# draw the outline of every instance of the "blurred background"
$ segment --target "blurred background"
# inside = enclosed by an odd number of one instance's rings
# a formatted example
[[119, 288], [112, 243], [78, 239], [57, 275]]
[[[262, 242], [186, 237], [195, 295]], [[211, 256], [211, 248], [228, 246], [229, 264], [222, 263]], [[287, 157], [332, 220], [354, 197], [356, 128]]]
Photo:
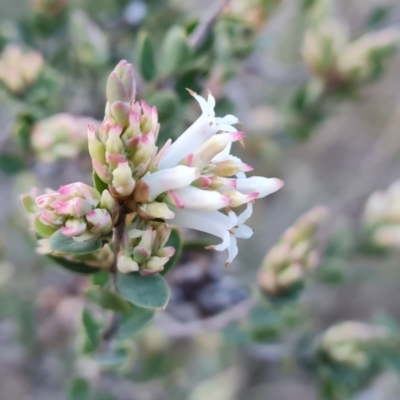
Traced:
[[[309, 400], [400, 400], [399, 307], [400, 188], [393, 184], [400, 176], [400, 4], [394, 0], [218, 0], [197, 2], [192, 0], [0, 0], [0, 400], [80, 400], [199, 400], [273, 400], [284, 399]], [[257, 203], [248, 224], [255, 230], [252, 239], [239, 243], [239, 257], [225, 270], [223, 255], [202, 251], [201, 238], [186, 232], [181, 258], [168, 276], [172, 297], [166, 311], [161, 312], [149, 327], [115, 344], [126, 350], [124, 359], [107, 358], [102, 352], [82, 351], [81, 317], [90, 278], [60, 268], [37, 253], [17, 196], [35, 186], [57, 188], [74, 180], [91, 183], [91, 162], [87, 151], [86, 124], [99, 124], [104, 115], [106, 77], [121, 58], [135, 64], [138, 96], [158, 108], [161, 126], [160, 141], [176, 137], [199, 116], [200, 110], [184, 88], [206, 94], [209, 88], [217, 100], [217, 115], [237, 114], [246, 134], [246, 148], [235, 147], [236, 154], [255, 167], [256, 174], [285, 180], [285, 188]], [[270, 256], [277, 244], [287, 243], [304, 224], [313, 228], [307, 234], [307, 256], [315, 256], [313, 263], [289, 254]], [[343, 326], [342, 321], [359, 321]]]

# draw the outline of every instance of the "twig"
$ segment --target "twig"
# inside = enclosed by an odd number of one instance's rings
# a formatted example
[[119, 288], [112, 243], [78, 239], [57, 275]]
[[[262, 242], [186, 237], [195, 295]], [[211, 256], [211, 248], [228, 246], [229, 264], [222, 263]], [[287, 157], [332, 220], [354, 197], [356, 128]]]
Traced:
[[204, 18], [197, 27], [192, 34], [189, 39], [189, 43], [192, 49], [195, 51], [199, 49], [206, 39], [209, 33], [217, 21], [219, 16], [223, 10], [230, 2], [230, 0], [222, 0], [217, 3], [216, 7], [210, 11], [210, 13], [204, 17]]
[[200, 321], [196, 321], [184, 323], [177, 322], [165, 313], [161, 313], [157, 316], [156, 323], [162, 330], [163, 333], [171, 337], [178, 338], [188, 338], [200, 334], [208, 332], [219, 331], [221, 330], [233, 322], [238, 321], [246, 317], [257, 302], [254, 298], [250, 298], [235, 306], [213, 317]]
[[111, 274], [111, 278], [112, 290], [117, 291], [116, 279], [117, 269], [118, 254], [119, 254], [124, 233], [125, 232], [126, 218], [125, 208], [122, 205], [119, 210], [119, 215], [118, 220], [114, 228], [114, 233], [113, 237], [114, 243], [114, 258], [113, 263], [110, 270]]

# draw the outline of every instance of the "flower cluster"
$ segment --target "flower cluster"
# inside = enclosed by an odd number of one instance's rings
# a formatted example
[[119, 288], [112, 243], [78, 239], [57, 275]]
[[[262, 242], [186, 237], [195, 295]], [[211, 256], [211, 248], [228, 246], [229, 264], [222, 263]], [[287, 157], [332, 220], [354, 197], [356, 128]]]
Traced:
[[44, 67], [44, 61], [41, 54], [32, 50], [23, 50], [20, 46], [13, 44], [8, 44], [0, 55], [0, 84], [4, 85], [9, 92], [15, 95], [19, 95], [25, 92], [29, 88], [33, 86], [38, 79]]
[[319, 257], [315, 248], [316, 234], [320, 224], [327, 214], [327, 210], [323, 207], [316, 207], [305, 214], [292, 226], [285, 231], [280, 240], [267, 254], [264, 260], [258, 276], [258, 282], [261, 289], [268, 296], [273, 297], [283, 295], [289, 292], [293, 289], [303, 284], [306, 273], [317, 266]]
[[314, 12], [313, 18], [305, 35], [302, 52], [306, 62], [315, 75], [327, 86], [338, 85], [361, 82], [373, 77], [381, 70], [382, 64], [386, 59], [396, 48], [400, 42], [400, 30], [396, 28], [386, 28], [376, 32], [368, 33], [353, 41], [350, 41], [347, 27], [327, 13], [328, 12]]
[[[207, 100], [190, 91], [201, 107], [202, 115], [175, 141], [170, 140], [160, 149], [155, 145], [160, 128], [157, 109], [142, 101], [135, 101], [135, 84], [132, 65], [122, 60], [108, 78], [106, 90], [107, 100], [104, 120], [98, 129], [93, 125], [88, 126], [88, 144], [97, 183], [104, 189], [101, 196], [94, 189], [82, 184], [73, 184], [63, 187], [57, 192], [50, 192], [36, 198], [35, 221], [36, 230], [45, 237], [57, 230], [77, 241], [87, 240], [106, 234], [115, 226], [118, 209], [128, 226], [122, 234], [117, 263], [118, 269], [123, 272], [140, 271], [145, 274], [159, 272], [174, 253], [174, 248], [165, 247], [173, 225], [193, 229], [213, 235], [221, 239], [221, 243], [208, 247], [220, 251], [227, 249], [229, 254], [227, 263], [231, 262], [237, 253], [236, 238], [249, 238], [253, 231], [243, 223], [250, 217], [254, 200], [275, 192], [283, 186], [283, 182], [275, 178], [254, 177], [246, 178], [244, 173], [253, 169], [230, 153], [232, 142], [242, 142], [244, 135], [233, 126], [239, 120], [232, 115], [216, 118], [214, 108], [216, 99], [209, 93]], [[237, 216], [231, 209], [245, 204], [245, 211]], [[40, 231], [42, 226], [46, 227], [44, 235]], [[28, 203], [33, 200], [30, 194]]]
[[46, 162], [52, 162], [59, 159], [66, 158], [75, 157], [83, 151], [87, 149], [87, 125], [99, 127], [101, 122], [88, 117], [79, 117], [64, 113], [60, 113], [49, 117], [38, 122], [33, 126], [31, 134], [31, 146], [39, 160]]
[[80, 242], [103, 236], [111, 231], [118, 216], [118, 209], [116, 201], [111, 197], [110, 193], [106, 190], [100, 195], [96, 189], [83, 183], [78, 182], [60, 187], [59, 191], [54, 191], [47, 189], [44, 194], [39, 194], [37, 189], [21, 197], [26, 210], [32, 217], [32, 225], [35, 231], [42, 237], [49, 237], [58, 230], [65, 236]]
[[369, 233], [370, 241], [377, 246], [387, 248], [400, 248], [400, 181], [396, 181], [385, 191], [379, 191], [372, 194], [366, 203], [363, 218], [363, 223], [366, 230]]
[[321, 354], [325, 356], [331, 361], [340, 365], [344, 365], [354, 368], [365, 368], [369, 363], [370, 359], [368, 351], [375, 346], [385, 344], [389, 338], [389, 334], [383, 327], [355, 321], [347, 321], [331, 327], [322, 335], [319, 346]]

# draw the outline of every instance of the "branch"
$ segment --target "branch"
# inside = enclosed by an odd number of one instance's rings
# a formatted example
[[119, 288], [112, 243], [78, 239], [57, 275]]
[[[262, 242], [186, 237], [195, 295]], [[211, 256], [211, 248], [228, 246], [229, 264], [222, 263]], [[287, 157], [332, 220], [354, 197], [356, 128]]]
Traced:
[[195, 51], [199, 49], [204, 42], [217, 21], [219, 16], [222, 12], [225, 7], [230, 3], [230, 0], [221, 0], [210, 12], [209, 14], [205, 16], [191, 35], [189, 39], [189, 43], [191, 48]]
[[257, 302], [254, 298], [250, 298], [223, 312], [213, 317], [200, 321], [196, 321], [184, 323], [178, 322], [170, 317], [165, 313], [160, 313], [156, 319], [156, 324], [159, 326], [163, 333], [171, 337], [178, 338], [188, 338], [200, 334], [208, 332], [219, 331], [221, 330], [233, 322], [238, 321], [246, 317]]

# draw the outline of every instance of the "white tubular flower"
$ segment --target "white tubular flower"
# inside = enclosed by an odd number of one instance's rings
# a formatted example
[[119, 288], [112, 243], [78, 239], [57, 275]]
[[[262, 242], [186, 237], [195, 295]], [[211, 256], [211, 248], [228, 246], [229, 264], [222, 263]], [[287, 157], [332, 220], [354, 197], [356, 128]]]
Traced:
[[191, 210], [174, 208], [175, 217], [170, 222], [175, 225], [180, 227], [192, 229], [207, 233], [220, 238], [223, 241], [217, 245], [209, 246], [206, 248], [221, 251], [228, 250], [228, 257], [226, 264], [231, 263], [238, 253], [237, 242], [236, 238], [250, 238], [253, 233], [252, 229], [243, 223], [252, 215], [252, 205], [248, 203], [246, 210], [238, 216], [232, 211], [227, 214], [218, 211], [208, 212], [200, 210]]
[[215, 191], [202, 190], [193, 186], [189, 186], [184, 188], [169, 192], [165, 199], [170, 204], [179, 208], [192, 208], [207, 211], [212, 211], [227, 207], [231, 204], [231, 200], [229, 196]]
[[261, 198], [273, 193], [277, 191], [284, 186], [284, 182], [282, 180], [275, 178], [267, 178], [263, 177], [253, 176], [253, 177], [241, 179], [236, 179], [236, 190], [244, 194], [258, 193], [256, 198]]
[[171, 168], [169, 168], [152, 173], [146, 174], [142, 179], [149, 187], [149, 201], [152, 201], [163, 192], [184, 188], [188, 186], [200, 176], [200, 172], [197, 168], [193, 168], [181, 165]]
[[198, 101], [202, 111], [202, 115], [175, 141], [167, 148], [160, 161], [158, 167], [162, 169], [174, 167], [184, 158], [198, 149], [210, 138], [219, 131], [226, 132], [235, 132], [238, 130], [231, 125], [238, 122], [238, 118], [232, 115], [227, 115], [222, 118], [215, 117], [215, 98], [209, 93], [207, 101], [196, 93], [189, 91], [192, 96]]

